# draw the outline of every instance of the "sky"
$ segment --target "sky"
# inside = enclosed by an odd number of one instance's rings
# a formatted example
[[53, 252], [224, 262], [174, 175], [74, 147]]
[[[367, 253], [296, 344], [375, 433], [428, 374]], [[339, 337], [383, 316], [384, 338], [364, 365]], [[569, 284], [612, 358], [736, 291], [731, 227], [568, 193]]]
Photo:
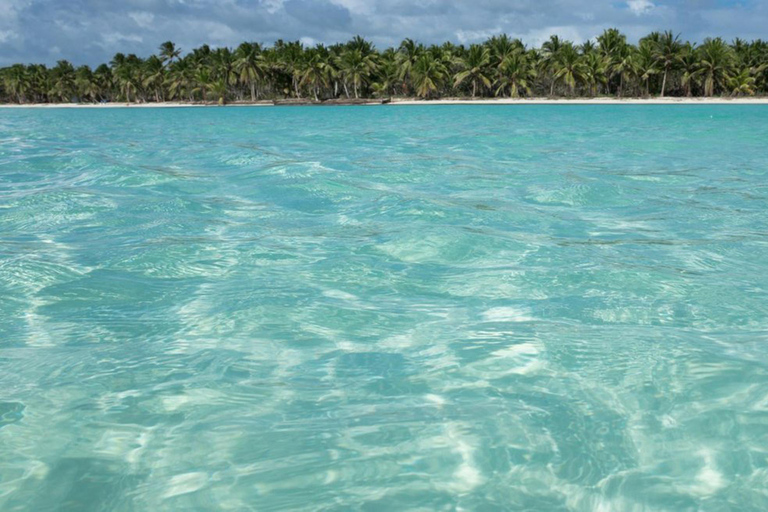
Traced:
[[653, 30], [673, 30], [687, 40], [700, 41], [709, 36], [720, 36], [730, 40], [737, 36], [746, 39], [768, 39], [768, 0], [162, 0], [0, 0], [0, 67], [17, 62], [54, 64], [57, 60], [66, 59], [76, 64], [96, 65], [110, 60], [116, 52], [133, 53], [145, 57], [155, 52], [162, 41], [173, 40], [185, 52], [203, 44], [233, 47], [246, 40], [271, 44], [275, 39], [300, 40], [306, 44], [342, 42], [357, 34], [371, 40], [380, 48], [397, 45], [406, 36], [427, 44], [448, 41], [469, 44], [503, 32], [536, 46], [553, 34], [579, 42], [593, 38], [608, 27], [620, 28], [633, 41]]

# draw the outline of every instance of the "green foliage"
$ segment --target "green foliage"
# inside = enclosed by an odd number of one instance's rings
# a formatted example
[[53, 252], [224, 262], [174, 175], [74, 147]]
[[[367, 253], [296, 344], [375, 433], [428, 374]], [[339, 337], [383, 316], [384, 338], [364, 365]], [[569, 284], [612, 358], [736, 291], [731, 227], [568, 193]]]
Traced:
[[62, 60], [52, 67], [17, 64], [0, 69], [0, 101], [17, 103], [92, 102], [108, 101], [145, 102], [179, 101], [206, 102], [254, 101], [289, 97], [313, 99], [384, 97], [401, 95], [428, 98], [451, 96], [530, 96], [535, 95], [568, 96], [627, 95], [642, 96], [745, 95], [768, 94], [768, 43], [760, 40], [748, 42], [738, 38], [729, 44], [719, 38], [707, 39], [699, 46], [683, 41], [671, 31], [651, 33], [633, 46], [618, 29], [607, 29], [595, 39], [576, 45], [553, 34], [540, 48], [528, 49], [521, 41], [502, 34], [468, 47], [451, 43], [427, 46], [407, 38], [398, 47], [378, 51], [371, 42], [359, 36], [341, 45], [305, 47], [299, 42], [277, 40], [272, 47], [246, 41], [235, 49], [202, 46], [184, 54], [171, 40], [160, 44], [157, 54], [144, 58], [120, 53], [94, 70]]
[[491, 84], [491, 71], [490, 67], [491, 57], [491, 53], [488, 47], [481, 45], [471, 45], [466, 55], [456, 59], [456, 64], [461, 70], [454, 76], [454, 86], [457, 87], [468, 81], [472, 86], [472, 97], [475, 98], [479, 83], [481, 88], [488, 88]]

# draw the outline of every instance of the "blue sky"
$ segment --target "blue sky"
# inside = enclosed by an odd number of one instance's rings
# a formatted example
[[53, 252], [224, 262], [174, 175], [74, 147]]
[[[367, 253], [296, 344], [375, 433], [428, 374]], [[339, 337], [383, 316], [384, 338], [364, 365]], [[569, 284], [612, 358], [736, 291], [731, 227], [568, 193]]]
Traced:
[[538, 45], [553, 32], [578, 42], [594, 37], [607, 27], [618, 27], [633, 40], [653, 30], [671, 29], [694, 42], [712, 36], [768, 39], [768, 0], [396, 0], [0, 0], [0, 66], [15, 62], [52, 64], [63, 57], [77, 64], [95, 64], [109, 60], [118, 51], [145, 56], [155, 51], [160, 42], [171, 39], [186, 51], [205, 42], [215, 46], [234, 46], [245, 40], [270, 43], [279, 37], [288, 40], [302, 39], [306, 44], [342, 42], [357, 33], [372, 40], [380, 47], [397, 44], [405, 36], [427, 43], [446, 41], [471, 43], [502, 32], [521, 38], [528, 44]]

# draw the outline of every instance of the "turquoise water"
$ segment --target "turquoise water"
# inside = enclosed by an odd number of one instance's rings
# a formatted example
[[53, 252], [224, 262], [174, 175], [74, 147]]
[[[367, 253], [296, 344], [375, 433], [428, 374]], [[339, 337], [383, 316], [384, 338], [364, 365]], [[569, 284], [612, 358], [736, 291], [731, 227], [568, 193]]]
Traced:
[[377, 511], [434, 510], [715, 511], [768, 509], [768, 122], [768, 106], [384, 106], [323, 108], [0, 110], [0, 511], [129, 511], [134, 510]]

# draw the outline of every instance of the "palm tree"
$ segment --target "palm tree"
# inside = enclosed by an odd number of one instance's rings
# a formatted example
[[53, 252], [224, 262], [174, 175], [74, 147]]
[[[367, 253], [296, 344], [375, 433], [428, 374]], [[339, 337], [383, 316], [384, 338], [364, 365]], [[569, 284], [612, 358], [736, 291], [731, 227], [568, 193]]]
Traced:
[[267, 47], [262, 50], [261, 57], [263, 61], [263, 66], [265, 71], [264, 88], [273, 94], [282, 94], [286, 96], [290, 95], [291, 88], [293, 87], [293, 79], [292, 72], [287, 69], [287, 65], [283, 62], [281, 53], [277, 47]]
[[304, 49], [302, 43], [298, 41], [286, 43], [279, 39], [275, 44], [275, 49], [277, 60], [280, 65], [280, 69], [290, 77], [292, 90], [297, 98], [301, 98], [301, 92], [299, 86], [301, 78], [301, 64], [303, 57]]
[[472, 44], [465, 58], [459, 60], [462, 70], [455, 75], [454, 80], [454, 86], [457, 87], [466, 81], [469, 80], [472, 85], [472, 97], [476, 98], [477, 87], [479, 82], [486, 87], [490, 87], [491, 83], [489, 76], [490, 50], [484, 46]]
[[657, 61], [655, 49], [656, 44], [650, 40], [643, 40], [637, 49], [633, 51], [633, 57], [632, 70], [641, 81], [645, 90], [644, 92], [646, 97], [650, 97], [650, 78], [659, 72], [657, 65]]
[[397, 47], [378, 52], [371, 43], [358, 35], [345, 43], [305, 48], [300, 41], [286, 42], [279, 40], [271, 46], [243, 42], [235, 51], [203, 45], [182, 57], [179, 49], [171, 40], [160, 45], [158, 53], [145, 58], [117, 53], [109, 64], [102, 64], [94, 70], [63, 61], [50, 69], [41, 64], [16, 65], [0, 68], [0, 101], [16, 102], [103, 101], [163, 101], [171, 99], [206, 101], [212, 96], [221, 102], [264, 97], [329, 98], [414, 94], [428, 99], [449, 94], [516, 96], [542, 91], [551, 95], [562, 94], [665, 95], [768, 94], [768, 42], [738, 39], [727, 45], [722, 39], [708, 39], [699, 47], [683, 41], [671, 32], [652, 32], [633, 45], [616, 29], [608, 29], [595, 39], [577, 46], [554, 35], [539, 48], [527, 49], [521, 41], [502, 34], [468, 46], [449, 43], [425, 46], [407, 38]]
[[101, 91], [94, 78], [93, 72], [91, 70], [88, 66], [79, 66], [75, 73], [75, 83], [76, 93], [81, 100], [87, 98], [94, 102], [98, 100]]
[[198, 92], [201, 94], [203, 103], [207, 103], [207, 93], [213, 86], [214, 80], [211, 75], [210, 70], [205, 66], [200, 66], [195, 70], [193, 79], [195, 86], [191, 91], [193, 95]]
[[347, 44], [347, 48], [351, 50], [358, 50], [365, 56], [375, 53], [375, 48], [373, 44], [362, 37], [356, 34]]
[[217, 99], [218, 105], [224, 105], [226, 102], [226, 96], [228, 92], [228, 87], [229, 85], [226, 78], [222, 76], [216, 80], [208, 83], [206, 87]]
[[169, 69], [168, 77], [166, 81], [170, 98], [181, 97], [183, 93], [188, 95], [191, 102], [193, 99], [193, 89], [192, 85], [194, 80], [194, 68], [192, 64], [192, 60], [187, 58], [176, 61], [172, 64]]
[[99, 91], [99, 96], [102, 100], [106, 98], [112, 99], [113, 91], [114, 88], [113, 75], [108, 65], [102, 64], [97, 67], [93, 74], [92, 80]]
[[627, 44], [625, 35], [621, 34], [619, 30], [615, 28], [611, 28], [605, 30], [597, 39], [599, 51], [605, 56], [609, 58], [619, 53], [620, 49]]
[[437, 59], [431, 52], [426, 52], [420, 55], [413, 66], [412, 73], [413, 83], [416, 89], [416, 94], [424, 99], [429, 98], [440, 89], [443, 81], [449, 73], [441, 59]]
[[4, 85], [11, 95], [15, 96], [17, 103], [23, 103], [26, 101], [26, 97], [30, 84], [30, 79], [27, 73], [27, 69], [22, 64], [16, 64], [7, 69], [4, 75]]
[[754, 89], [762, 88], [768, 75], [765, 70], [768, 70], [768, 45], [760, 40], [749, 43], [737, 38], [732, 44], [734, 59], [734, 67], [740, 71], [736, 74], [741, 74], [743, 70], [747, 70], [749, 76], [754, 77]]
[[408, 86], [411, 82], [411, 74], [414, 66], [419, 57], [424, 51], [423, 46], [414, 42], [412, 39], [404, 39], [401, 43], [398, 49], [399, 77], [403, 82], [403, 90], [406, 95], [408, 94]]
[[677, 59], [679, 68], [682, 72], [681, 83], [684, 89], [686, 97], [691, 97], [692, 93], [692, 85], [697, 78], [701, 74], [703, 70], [700, 66], [698, 56], [698, 49], [692, 43], [686, 43], [683, 47]]
[[200, 65], [210, 65], [212, 58], [212, 51], [208, 44], [204, 44], [197, 48], [193, 49], [191, 55], [187, 55], [195, 66]]
[[234, 66], [235, 56], [229, 48], [225, 47], [221, 48], [217, 48], [211, 55], [211, 72], [215, 79], [222, 80], [226, 86], [235, 85], [238, 80], [238, 76], [235, 72]]
[[748, 68], [744, 68], [737, 72], [727, 78], [727, 86], [733, 96], [750, 95], [755, 95], [755, 88], [756, 80]]
[[557, 65], [563, 45], [562, 40], [556, 35], [552, 35], [549, 40], [543, 43], [541, 50], [541, 59], [540, 64], [543, 71], [549, 72], [552, 76], [550, 87], [550, 96], [554, 96], [555, 87], [557, 80], [554, 76], [555, 69]]
[[511, 97], [519, 97], [520, 88], [528, 94], [532, 93], [530, 84], [537, 75], [536, 68], [527, 54], [520, 54], [516, 53], [509, 56], [505, 61], [502, 67], [500, 76], [497, 81], [496, 96], [502, 96], [508, 88]]
[[607, 74], [608, 66], [607, 59], [596, 51], [591, 51], [583, 56], [583, 78], [590, 88], [590, 93], [593, 97], [597, 95], [597, 91], [598, 85], [607, 83]]
[[619, 81], [617, 94], [620, 98], [623, 96], [625, 83], [629, 82], [635, 71], [635, 63], [633, 47], [625, 44], [618, 49], [611, 59], [611, 64], [609, 68], [612, 72], [612, 76], [619, 76]]
[[679, 40], [679, 36], [675, 36], [671, 31], [667, 31], [659, 36], [658, 41], [653, 43], [653, 51], [655, 59], [659, 66], [663, 71], [663, 75], [661, 91], [660, 97], [665, 97], [666, 86], [669, 73], [679, 61], [679, 56], [682, 49], [682, 45]]
[[569, 96], [573, 95], [577, 82], [582, 81], [586, 73], [579, 53], [571, 42], [565, 42], [560, 49], [553, 66], [553, 91], [556, 83], [561, 80], [568, 86]]
[[347, 96], [349, 96], [347, 85], [350, 81], [353, 87], [355, 98], [359, 98], [359, 94], [361, 87], [368, 84], [373, 73], [377, 67], [375, 57], [373, 53], [365, 55], [361, 49], [357, 48], [349, 48], [342, 53], [339, 65], [344, 81], [345, 90], [347, 91]]
[[262, 52], [261, 45], [257, 43], [242, 43], [235, 52], [234, 69], [238, 76], [240, 82], [249, 86], [250, 90], [251, 101], [255, 102], [257, 98], [256, 87], [257, 83], [265, 78], [266, 74], [266, 64], [261, 54]]
[[505, 65], [505, 61], [516, 54], [524, 54], [526, 51], [525, 45], [518, 39], [511, 39], [505, 34], [491, 37], [485, 44], [490, 53], [490, 64], [494, 71], [494, 80], [498, 82], [501, 80], [502, 69]]
[[177, 47], [172, 41], [167, 41], [163, 43], [159, 46], [160, 54], [160, 58], [163, 63], [167, 66], [171, 64], [174, 60], [179, 58], [181, 53], [181, 49]]
[[598, 51], [597, 46], [593, 40], [588, 40], [581, 44], [579, 48], [580, 52], [583, 56], [587, 56]]
[[151, 89], [154, 93], [156, 103], [157, 102], [164, 101], [164, 93], [163, 89], [166, 79], [166, 70], [161, 59], [153, 54], [143, 63], [144, 67], [144, 74], [142, 82], [143, 87]]
[[52, 82], [51, 94], [63, 101], [70, 101], [75, 91], [75, 70], [72, 64], [65, 60], [60, 60], [55, 67], [51, 70]]
[[597, 38], [599, 51], [602, 56], [606, 59], [608, 70], [608, 91], [610, 94], [610, 86], [611, 82], [618, 74], [620, 83], [618, 87], [619, 95], [621, 97], [621, 91], [628, 66], [628, 60], [630, 53], [625, 37], [618, 29], [612, 28], [606, 30]]
[[753, 52], [752, 50], [753, 46], [741, 38], [736, 37], [731, 44], [734, 57], [738, 64], [742, 67], [751, 65], [753, 57]]
[[52, 101], [50, 93], [52, 86], [51, 82], [52, 78], [51, 74], [45, 65], [40, 64], [34, 65], [26, 66], [25, 74], [30, 97], [35, 101]]
[[713, 96], [716, 89], [724, 87], [729, 77], [733, 58], [731, 48], [720, 38], [711, 39], [707, 38], [699, 48], [700, 67], [704, 78], [704, 91], [706, 96]]
[[118, 53], [113, 58], [111, 64], [115, 81], [119, 90], [128, 103], [131, 103], [138, 91], [138, 86], [139, 82], [135, 68], [136, 66], [137, 57], [133, 55], [126, 57], [123, 53]]
[[379, 59], [378, 76], [378, 80], [370, 85], [377, 96], [391, 96], [396, 94], [396, 88], [399, 81], [399, 68], [397, 59], [397, 55], [394, 49], [389, 48], [381, 54]]
[[328, 52], [322, 45], [318, 45], [315, 49], [308, 51], [301, 66], [301, 84], [309, 87], [313, 94], [315, 101], [319, 101], [318, 95], [320, 88], [328, 85], [329, 76], [326, 59], [323, 56]]

